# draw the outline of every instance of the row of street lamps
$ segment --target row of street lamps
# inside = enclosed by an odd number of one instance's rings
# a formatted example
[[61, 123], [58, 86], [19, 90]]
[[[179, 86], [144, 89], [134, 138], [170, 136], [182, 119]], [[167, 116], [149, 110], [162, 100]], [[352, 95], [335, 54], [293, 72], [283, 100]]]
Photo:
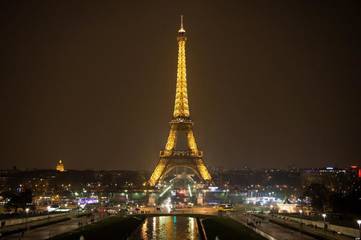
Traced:
[[[359, 239], [361, 239], [361, 219], [356, 220], [357, 223], [359, 228]], [[326, 217], [327, 217], [326, 213], [323, 213], [322, 216], [324, 220], [324, 227], [326, 230]]]
[[[324, 225], [324, 229], [326, 229], [326, 221], [327, 215], [326, 213], [322, 213], [321, 215], [323, 219]], [[357, 223], [359, 228], [359, 237], [361, 240], [361, 219], [356, 220]], [[302, 217], [303, 211], [301, 210], [303, 209], [299, 210], [299, 212], [301, 216], [301, 224], [302, 222]]]

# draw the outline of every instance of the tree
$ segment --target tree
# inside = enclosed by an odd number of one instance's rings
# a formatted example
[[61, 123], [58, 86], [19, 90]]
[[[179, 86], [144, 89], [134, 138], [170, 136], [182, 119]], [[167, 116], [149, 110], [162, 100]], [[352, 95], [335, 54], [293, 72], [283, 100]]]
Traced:
[[329, 205], [330, 207], [330, 193], [328, 189], [323, 185], [318, 183], [313, 183], [306, 187], [306, 188], [304, 192], [304, 197], [308, 197], [311, 198], [311, 202], [312, 206], [315, 210], [321, 211], [325, 211], [325, 210]]
[[10, 200], [5, 204], [5, 208], [9, 208], [7, 209], [14, 208], [16, 212], [18, 208], [26, 209], [26, 207], [32, 203], [32, 193], [31, 189], [26, 189], [22, 192], [18, 193], [10, 192], [5, 192], [1, 194], [6, 198]]

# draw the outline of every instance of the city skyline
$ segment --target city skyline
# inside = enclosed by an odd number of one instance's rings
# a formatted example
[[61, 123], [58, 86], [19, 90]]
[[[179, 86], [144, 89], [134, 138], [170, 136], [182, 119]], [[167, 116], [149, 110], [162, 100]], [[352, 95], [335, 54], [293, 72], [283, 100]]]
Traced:
[[[115, 1], [102, 5], [90, 4], [85, 7], [81, 4], [57, 3], [56, 8], [50, 3], [39, 5], [32, 3], [4, 3], [1, 27], [8, 37], [0, 40], [5, 49], [1, 62], [7, 71], [0, 73], [4, 82], [0, 92], [2, 98], [1, 105], [5, 118], [1, 119], [1, 168], [54, 168], [60, 158], [68, 169], [152, 169], [169, 130], [164, 125], [171, 117], [175, 89], [177, 44], [174, 36], [178, 29], [179, 14], [184, 14], [189, 41], [187, 48], [190, 108], [195, 121], [198, 144], [206, 153], [207, 164], [213, 167], [235, 168], [250, 167], [309, 167], [358, 165], [361, 160], [361, 106], [357, 43], [360, 39], [357, 9], [350, 5], [333, 5], [328, 8], [317, 8], [317, 4], [300, 3], [263, 8], [262, 4], [231, 4], [220, 9], [218, 5], [186, 4], [181, 7], [169, 4], [163, 10], [154, 5], [123, 5]], [[296, 15], [298, 7], [310, 15]], [[138, 13], [136, 18], [131, 14]]]

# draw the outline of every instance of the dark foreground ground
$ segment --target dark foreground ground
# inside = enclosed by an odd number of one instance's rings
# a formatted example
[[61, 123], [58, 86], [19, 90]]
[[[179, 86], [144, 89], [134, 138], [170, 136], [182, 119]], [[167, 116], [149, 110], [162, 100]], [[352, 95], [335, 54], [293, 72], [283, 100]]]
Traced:
[[211, 217], [209, 218], [203, 219], [203, 225], [206, 231], [207, 239], [216, 239], [217, 236], [220, 239], [236, 239], [243, 240], [241, 239], [248, 240], [265, 240], [265, 238], [259, 235], [250, 229], [242, 225], [236, 221], [227, 217]]

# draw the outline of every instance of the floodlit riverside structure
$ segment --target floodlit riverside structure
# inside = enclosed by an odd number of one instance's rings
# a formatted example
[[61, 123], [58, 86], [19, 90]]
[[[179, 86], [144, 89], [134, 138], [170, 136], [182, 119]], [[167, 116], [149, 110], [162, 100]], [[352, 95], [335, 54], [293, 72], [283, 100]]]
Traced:
[[[193, 132], [193, 123], [190, 117], [187, 88], [186, 69], [186, 62], [185, 47], [187, 38], [185, 37], [186, 33], [183, 27], [183, 16], [181, 16], [181, 26], [178, 32], [177, 40], [178, 42], [178, 54], [177, 77], [175, 102], [172, 120], [170, 122], [170, 130], [166, 145], [164, 150], [160, 151], [160, 158], [148, 182], [150, 186], [154, 186], [159, 182], [163, 180], [165, 176], [174, 169], [180, 167], [187, 168], [193, 170], [199, 178], [207, 182], [211, 180], [211, 176], [203, 160], [203, 152], [198, 149]], [[186, 135], [187, 148], [184, 150], [179, 150], [177, 144], [177, 139], [180, 133]]]

